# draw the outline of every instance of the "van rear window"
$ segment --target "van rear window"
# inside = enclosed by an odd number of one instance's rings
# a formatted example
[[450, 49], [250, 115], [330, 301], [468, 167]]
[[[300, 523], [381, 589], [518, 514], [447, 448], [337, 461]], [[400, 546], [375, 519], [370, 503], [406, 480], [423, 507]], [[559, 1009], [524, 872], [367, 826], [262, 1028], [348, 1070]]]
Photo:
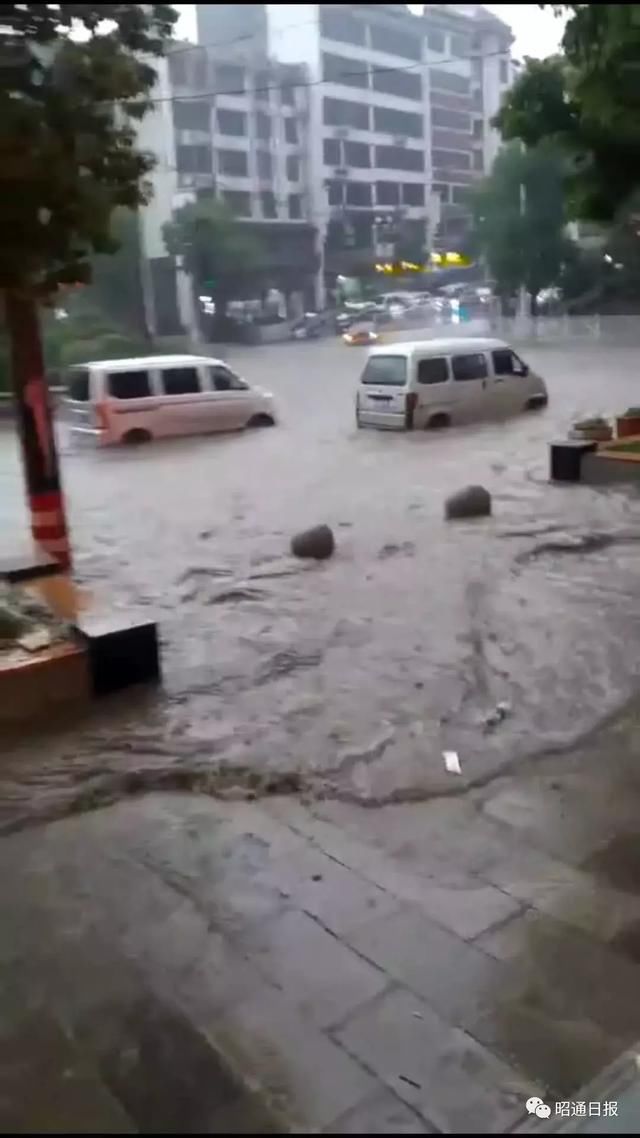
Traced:
[[85, 369], [73, 369], [69, 374], [67, 390], [68, 398], [74, 401], [85, 402], [89, 402], [89, 372]]
[[407, 377], [407, 362], [404, 356], [395, 355], [371, 356], [366, 365], [361, 380], [363, 384], [387, 386], [405, 386]]

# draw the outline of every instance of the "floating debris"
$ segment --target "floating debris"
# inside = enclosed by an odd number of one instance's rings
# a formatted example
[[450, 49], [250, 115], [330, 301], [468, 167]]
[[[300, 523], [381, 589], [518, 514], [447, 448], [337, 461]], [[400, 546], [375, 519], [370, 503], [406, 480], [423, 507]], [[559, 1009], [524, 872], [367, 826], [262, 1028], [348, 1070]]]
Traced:
[[443, 754], [444, 762], [446, 770], [450, 773], [461, 774], [462, 772], [458, 753], [454, 751], [444, 751]]

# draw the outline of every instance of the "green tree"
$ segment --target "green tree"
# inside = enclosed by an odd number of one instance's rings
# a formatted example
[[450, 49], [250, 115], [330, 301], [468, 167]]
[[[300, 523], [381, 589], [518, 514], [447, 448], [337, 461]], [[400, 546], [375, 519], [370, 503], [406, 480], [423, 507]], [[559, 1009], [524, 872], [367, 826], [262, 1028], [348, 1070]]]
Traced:
[[21, 402], [28, 381], [41, 383], [43, 368], [37, 305], [52, 301], [60, 286], [89, 280], [93, 255], [112, 252], [116, 244], [110, 228], [111, 213], [118, 207], [134, 209], [146, 201], [150, 190], [144, 178], [153, 166], [153, 157], [136, 150], [136, 123], [147, 110], [155, 73], [148, 57], [161, 54], [177, 17], [172, 8], [163, 4], [56, 4], [14, 3], [2, 5], [0, 16], [0, 53], [3, 83], [0, 92], [0, 294], [11, 351], [14, 386]]
[[163, 228], [164, 243], [170, 255], [181, 258], [184, 270], [189, 275], [196, 297], [204, 291], [211, 296], [215, 306], [214, 326], [218, 335], [225, 335], [228, 303], [233, 300], [256, 294], [256, 275], [265, 266], [265, 251], [258, 237], [243, 224], [227, 204], [209, 195], [181, 207]]
[[100, 254], [91, 259], [91, 283], [78, 297], [80, 304], [99, 310], [122, 331], [138, 334], [148, 333], [144, 308], [141, 273], [141, 254], [138, 216], [133, 210], [120, 208], [113, 213], [111, 225], [111, 234], [118, 247], [112, 254]]
[[552, 138], [561, 146], [568, 160], [564, 175], [569, 209], [573, 217], [610, 222], [628, 201], [640, 180], [640, 5], [580, 4], [555, 6], [570, 11], [562, 42], [563, 54], [547, 60], [527, 60], [524, 71], [508, 93], [495, 121], [505, 140], [520, 138], [529, 146]]
[[472, 197], [473, 227], [472, 238], [476, 251], [484, 257], [496, 282], [497, 290], [502, 297], [512, 296], [523, 284], [534, 299], [540, 290], [557, 283], [572, 246], [565, 233], [565, 213], [562, 184], [563, 161], [552, 146], [539, 146], [527, 151], [517, 144], [511, 144], [498, 153], [491, 175], [484, 179]]

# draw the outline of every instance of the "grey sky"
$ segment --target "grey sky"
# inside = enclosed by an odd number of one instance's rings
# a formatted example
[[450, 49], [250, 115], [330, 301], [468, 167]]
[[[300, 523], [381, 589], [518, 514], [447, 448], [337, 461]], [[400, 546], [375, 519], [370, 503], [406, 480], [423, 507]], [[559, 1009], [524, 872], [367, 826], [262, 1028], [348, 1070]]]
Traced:
[[[517, 59], [527, 55], [542, 57], [552, 53], [557, 49], [562, 33], [564, 20], [556, 18], [550, 8], [542, 10], [535, 4], [499, 4], [485, 6], [511, 26], [515, 36], [514, 53]], [[195, 41], [196, 36], [195, 5], [177, 4], [176, 8], [180, 14], [177, 30], [179, 36]], [[421, 5], [409, 5], [420, 9]]]

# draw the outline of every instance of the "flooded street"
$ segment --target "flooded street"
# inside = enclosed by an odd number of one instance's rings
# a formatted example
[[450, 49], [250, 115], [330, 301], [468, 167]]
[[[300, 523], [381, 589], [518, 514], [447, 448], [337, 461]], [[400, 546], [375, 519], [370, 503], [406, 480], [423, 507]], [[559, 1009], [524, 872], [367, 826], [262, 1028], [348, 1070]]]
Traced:
[[[116, 787], [123, 772], [140, 771], [152, 787], [179, 771], [205, 779], [208, 771], [230, 768], [229, 782], [252, 786], [285, 775], [292, 786], [349, 800], [389, 803], [459, 789], [462, 783], [444, 769], [442, 750], [458, 750], [464, 781], [481, 781], [513, 759], [572, 740], [620, 704], [638, 685], [640, 620], [636, 602], [640, 501], [634, 489], [549, 485], [547, 443], [582, 413], [620, 411], [636, 401], [636, 351], [596, 344], [539, 346], [522, 354], [549, 383], [549, 410], [505, 423], [407, 436], [356, 430], [352, 398], [363, 354], [332, 340], [235, 351], [229, 359], [246, 378], [275, 392], [283, 421], [274, 430], [155, 444], [144, 450], [77, 451], [62, 437], [63, 469], [78, 578], [100, 592], [107, 587], [119, 605], [160, 620], [165, 685], [159, 694], [110, 700], [79, 727], [47, 736], [46, 753], [38, 736], [4, 748], [2, 787], [5, 815], [56, 808], [78, 793]], [[24, 525], [22, 483], [14, 437], [6, 426], [0, 430], [0, 527]], [[469, 523], [444, 523], [445, 496], [472, 481], [484, 484], [494, 496], [493, 518]], [[334, 527], [338, 549], [332, 561], [308, 565], [288, 558], [289, 537], [297, 530], [323, 521]], [[503, 700], [512, 710], [498, 727], [487, 729], [484, 717]]]

